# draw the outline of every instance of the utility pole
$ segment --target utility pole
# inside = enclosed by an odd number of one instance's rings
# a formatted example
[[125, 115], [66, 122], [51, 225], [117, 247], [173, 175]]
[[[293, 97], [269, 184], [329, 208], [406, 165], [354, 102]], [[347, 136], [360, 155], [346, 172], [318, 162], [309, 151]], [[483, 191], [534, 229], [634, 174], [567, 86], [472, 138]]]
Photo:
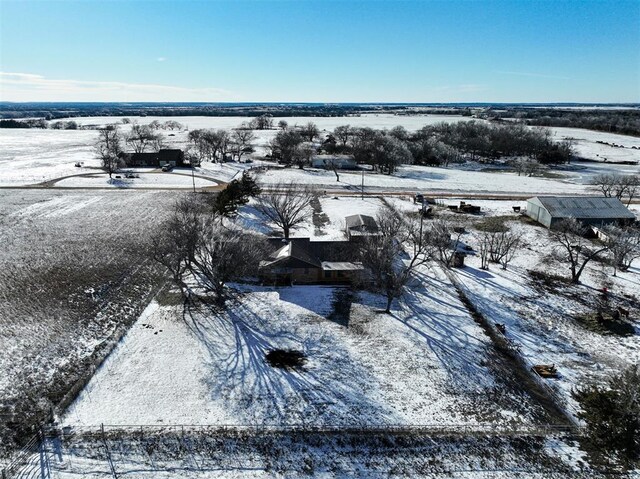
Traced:
[[194, 194], [196, 192], [195, 181], [194, 170], [194, 166], [192, 165], [191, 167], [192, 171], [192, 176], [193, 190]]
[[361, 190], [361, 198], [363, 201], [364, 197], [364, 175], [365, 171], [366, 170], [362, 169], [362, 173]]

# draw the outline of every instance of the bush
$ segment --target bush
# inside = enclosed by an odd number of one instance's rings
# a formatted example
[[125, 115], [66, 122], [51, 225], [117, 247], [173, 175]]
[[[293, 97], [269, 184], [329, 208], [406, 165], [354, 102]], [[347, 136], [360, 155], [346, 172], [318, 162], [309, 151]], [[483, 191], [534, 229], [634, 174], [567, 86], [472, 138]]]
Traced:
[[593, 455], [607, 463], [611, 463], [627, 468], [637, 467], [640, 463], [640, 372], [638, 364], [629, 368], [618, 375], [613, 376], [606, 387], [591, 385], [574, 391], [573, 395], [580, 405], [582, 410], [577, 416], [586, 422], [587, 426], [586, 442]]

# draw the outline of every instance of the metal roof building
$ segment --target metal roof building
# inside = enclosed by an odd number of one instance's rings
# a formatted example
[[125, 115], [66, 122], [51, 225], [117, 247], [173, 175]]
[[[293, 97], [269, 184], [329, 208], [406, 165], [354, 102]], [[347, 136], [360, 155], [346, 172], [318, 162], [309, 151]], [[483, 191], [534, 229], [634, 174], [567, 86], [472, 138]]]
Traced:
[[553, 228], [554, 224], [564, 219], [574, 218], [587, 225], [598, 226], [615, 223], [629, 223], [635, 221], [635, 214], [628, 210], [619, 199], [608, 197], [571, 197], [549, 196], [539, 196], [527, 200], [526, 214], [533, 219], [549, 228]]

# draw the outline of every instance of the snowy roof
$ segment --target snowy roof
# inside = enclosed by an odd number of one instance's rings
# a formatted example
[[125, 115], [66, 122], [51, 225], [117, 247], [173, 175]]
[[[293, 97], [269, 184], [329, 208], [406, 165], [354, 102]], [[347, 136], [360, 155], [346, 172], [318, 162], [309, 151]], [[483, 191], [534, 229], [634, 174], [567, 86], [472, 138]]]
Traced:
[[353, 270], [351, 271], [360, 270], [364, 270], [363, 266], [359, 263], [347, 262], [328, 262], [324, 261], [326, 262], [322, 262], [322, 268], [324, 271], [331, 270], [342, 271], [346, 271]]
[[635, 215], [625, 207], [623, 203], [617, 198], [601, 197], [576, 197], [540, 196], [529, 199], [528, 202], [540, 205], [546, 209], [552, 217], [561, 218], [618, 218], [624, 218], [635, 219]]
[[369, 231], [378, 231], [378, 226], [375, 219], [373, 217], [366, 215], [356, 214], [358, 215], [350, 215], [345, 218], [347, 228], [350, 229], [354, 228], [363, 229], [363, 228]]

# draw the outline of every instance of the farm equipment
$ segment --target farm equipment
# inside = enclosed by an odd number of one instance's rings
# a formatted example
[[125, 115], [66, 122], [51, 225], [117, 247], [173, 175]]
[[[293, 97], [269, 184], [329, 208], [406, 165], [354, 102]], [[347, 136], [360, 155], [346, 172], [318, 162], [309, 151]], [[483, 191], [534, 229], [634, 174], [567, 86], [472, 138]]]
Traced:
[[470, 204], [465, 203], [467, 202], [462, 201], [460, 202], [459, 211], [466, 213], [476, 214], [480, 214], [481, 208], [477, 206]]
[[541, 365], [534, 365], [532, 368], [533, 371], [543, 378], [558, 378], [559, 374], [554, 364], [548, 365], [543, 364]]

